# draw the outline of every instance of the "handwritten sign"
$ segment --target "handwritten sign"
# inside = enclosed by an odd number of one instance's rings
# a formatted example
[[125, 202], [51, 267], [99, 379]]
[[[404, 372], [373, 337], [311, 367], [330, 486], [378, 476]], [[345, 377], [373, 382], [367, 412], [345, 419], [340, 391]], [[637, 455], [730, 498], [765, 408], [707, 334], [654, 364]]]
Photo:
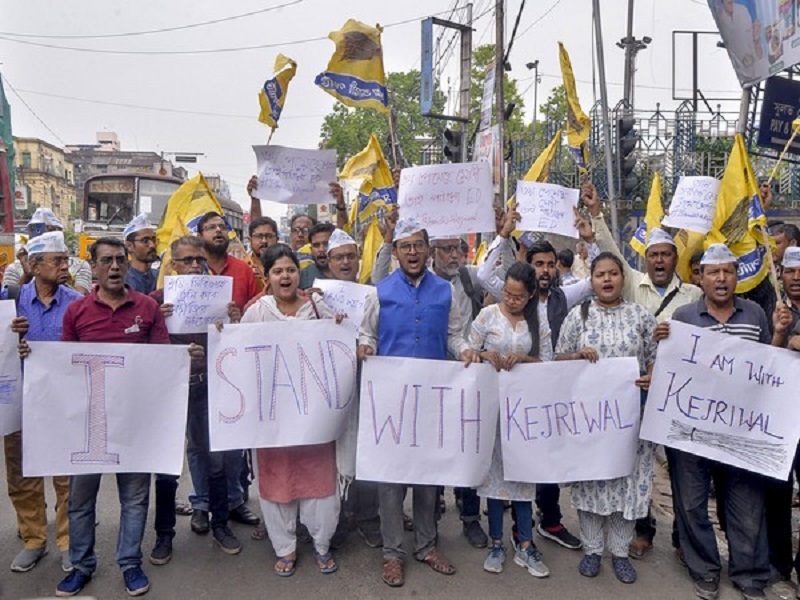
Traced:
[[702, 233], [708, 233], [711, 228], [716, 205], [716, 200], [721, 182], [713, 177], [699, 176], [681, 176], [669, 207], [669, 214], [662, 219], [662, 224], [671, 227]]
[[20, 430], [22, 425], [22, 382], [21, 363], [17, 350], [19, 336], [11, 331], [10, 326], [12, 319], [16, 317], [15, 301], [11, 300], [2, 300], [0, 304], [0, 435], [6, 435]]
[[228, 323], [227, 305], [232, 301], [233, 278], [228, 276], [194, 275], [182, 275], [178, 276], [166, 276], [164, 287], [164, 302], [173, 305], [173, 314], [165, 320], [169, 332], [174, 334], [205, 333], [209, 325], [218, 320]]
[[363, 365], [361, 386], [356, 478], [370, 481], [475, 487], [483, 483], [488, 473], [496, 434], [498, 409], [497, 396], [497, 374], [489, 364], [473, 364], [467, 370], [461, 362], [385, 357], [370, 357]]
[[257, 175], [258, 181], [254, 196], [259, 199], [285, 203], [309, 205], [330, 203], [332, 199], [328, 190], [329, 183], [336, 181], [337, 154], [335, 150], [308, 150], [269, 145], [270, 146], [253, 146], [257, 161]]
[[209, 420], [211, 449], [215, 450], [319, 444], [336, 440], [344, 430], [350, 410], [354, 403], [357, 362], [352, 330], [337, 324], [332, 320], [296, 321], [230, 325], [221, 332], [209, 326]]
[[323, 295], [326, 304], [337, 314], [343, 314], [348, 316], [341, 324], [351, 329], [356, 337], [363, 320], [366, 297], [372, 287], [347, 281], [327, 279], [315, 279], [313, 287], [320, 289]]
[[797, 354], [678, 322], [671, 320], [669, 339], [660, 342], [640, 437], [674, 448], [785, 481], [791, 470], [800, 432], [800, 405], [795, 401], [800, 379]]
[[629, 475], [633, 471], [639, 442], [640, 392], [633, 382], [640, 376], [636, 358], [610, 358], [592, 364], [586, 361], [555, 362], [516, 365], [511, 371], [503, 371], [499, 374], [500, 396], [500, 430], [504, 475], [507, 480], [536, 483], [561, 483], [579, 481], [612, 479]]
[[521, 219], [517, 226], [519, 230], [557, 234], [577, 238], [579, 234], [574, 226], [575, 218], [573, 209], [577, 206], [579, 195], [578, 190], [547, 183], [520, 181], [517, 185], [516, 198]]
[[57, 342], [29, 342], [31, 354], [25, 361], [23, 392], [23, 472], [26, 477], [38, 476], [128, 472], [180, 474], [183, 466], [190, 364], [187, 346], [138, 344], [100, 344]]
[[425, 227], [431, 236], [455, 235], [495, 231], [491, 174], [489, 165], [485, 162], [431, 165], [402, 169], [397, 199], [403, 216], [413, 216]]

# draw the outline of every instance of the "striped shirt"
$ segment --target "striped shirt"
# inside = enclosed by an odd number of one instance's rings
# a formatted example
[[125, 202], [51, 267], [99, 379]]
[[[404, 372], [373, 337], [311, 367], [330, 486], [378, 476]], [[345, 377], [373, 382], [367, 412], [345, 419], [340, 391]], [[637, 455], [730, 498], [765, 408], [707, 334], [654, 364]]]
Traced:
[[709, 313], [704, 297], [697, 301], [683, 306], [675, 310], [672, 319], [692, 325], [735, 336], [751, 341], [770, 344], [772, 340], [766, 314], [757, 303], [734, 296], [734, 312], [725, 323], [719, 322], [714, 316]]

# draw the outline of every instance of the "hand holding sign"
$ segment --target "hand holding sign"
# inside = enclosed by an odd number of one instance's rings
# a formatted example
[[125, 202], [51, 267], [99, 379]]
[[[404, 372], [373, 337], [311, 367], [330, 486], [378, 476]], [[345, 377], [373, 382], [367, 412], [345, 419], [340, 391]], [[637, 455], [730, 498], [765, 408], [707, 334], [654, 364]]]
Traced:
[[195, 333], [206, 333], [208, 325], [220, 320], [225, 323], [229, 322], [229, 306], [232, 296], [233, 278], [225, 276], [195, 275], [165, 276], [164, 305], [171, 305], [171, 310], [162, 309], [169, 332], [174, 334]]

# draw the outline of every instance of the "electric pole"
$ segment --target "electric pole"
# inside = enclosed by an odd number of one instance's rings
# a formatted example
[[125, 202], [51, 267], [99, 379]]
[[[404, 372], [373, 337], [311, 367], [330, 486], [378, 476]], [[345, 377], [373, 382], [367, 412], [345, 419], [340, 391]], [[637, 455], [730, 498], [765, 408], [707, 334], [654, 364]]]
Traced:
[[504, 0], [496, 0], [495, 6], [496, 30], [495, 75], [495, 111], [498, 130], [498, 141], [502, 158], [499, 176], [500, 205], [504, 207], [506, 195], [505, 190], [504, 123], [504, 75], [505, 71], [504, 58]]

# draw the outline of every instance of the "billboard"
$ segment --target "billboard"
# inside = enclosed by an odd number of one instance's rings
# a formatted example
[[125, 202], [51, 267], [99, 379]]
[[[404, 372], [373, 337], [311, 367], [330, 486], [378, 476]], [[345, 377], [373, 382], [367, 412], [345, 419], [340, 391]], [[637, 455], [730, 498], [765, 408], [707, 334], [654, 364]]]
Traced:
[[[757, 142], [759, 146], [768, 147], [780, 152], [792, 135], [792, 122], [800, 116], [800, 82], [781, 77], [772, 77], [766, 81], [759, 125]], [[800, 155], [800, 138], [796, 137], [789, 150], [792, 154]]]

